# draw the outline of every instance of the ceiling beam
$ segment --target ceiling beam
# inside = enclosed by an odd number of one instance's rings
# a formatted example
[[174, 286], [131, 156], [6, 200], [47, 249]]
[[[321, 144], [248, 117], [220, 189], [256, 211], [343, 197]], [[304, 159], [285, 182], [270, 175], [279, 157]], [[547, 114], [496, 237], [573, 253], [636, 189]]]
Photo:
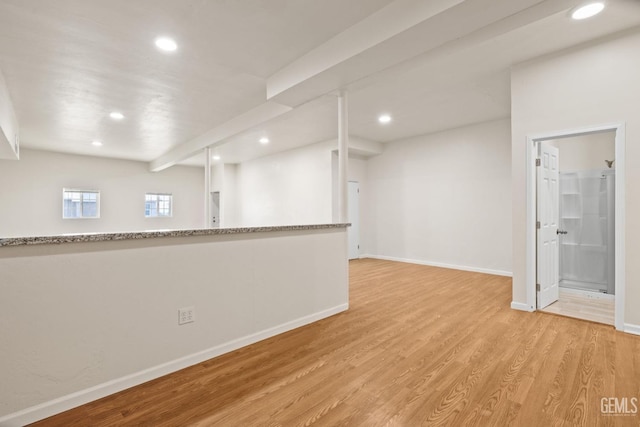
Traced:
[[207, 147], [214, 147], [223, 143], [229, 138], [255, 126], [259, 125], [288, 112], [293, 108], [272, 101], [268, 101], [244, 113], [239, 115], [195, 138], [191, 140], [176, 146], [161, 156], [151, 161], [149, 165], [150, 171], [157, 172], [172, 166], [196, 154]]
[[[380, 154], [384, 151], [384, 144], [380, 142], [368, 140], [357, 136], [349, 135], [349, 145], [348, 150], [350, 155], [355, 155], [363, 157], [371, 157], [376, 156]], [[337, 151], [338, 147], [338, 143], [337, 139], [333, 140], [335, 147], [333, 151]]]
[[424, 21], [429, 19], [458, 4], [464, 0], [436, 0], [432, 1], [414, 0], [397, 0], [343, 31], [324, 43], [318, 46], [268, 78], [267, 83], [267, 98], [270, 99], [301, 83], [306, 81], [366, 51]]
[[340, 88], [345, 88], [356, 82], [450, 43], [455, 43], [489, 27], [495, 27], [507, 32], [514, 26], [504, 25], [508, 21], [517, 21], [519, 25], [525, 25], [571, 7], [575, 0], [439, 0], [435, 1], [413, 0], [397, 0], [312, 50], [268, 78], [267, 83], [267, 98], [293, 107]]
[[412, 59], [437, 52], [441, 53], [464, 48], [523, 26], [570, 8], [576, 0], [396, 0], [301, 57], [268, 78], [266, 84], [267, 102], [216, 127], [201, 136], [177, 146], [150, 163], [150, 171], [160, 171], [192, 156], [206, 147], [220, 145], [231, 137], [283, 114], [296, 107], [340, 88], [356, 88], [361, 84], [384, 75], [393, 67], [409, 63]]

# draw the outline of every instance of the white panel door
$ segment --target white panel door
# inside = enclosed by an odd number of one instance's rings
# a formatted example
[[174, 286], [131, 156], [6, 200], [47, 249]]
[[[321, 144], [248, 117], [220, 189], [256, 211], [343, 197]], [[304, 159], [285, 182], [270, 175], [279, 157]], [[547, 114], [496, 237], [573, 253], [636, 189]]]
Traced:
[[543, 308], [558, 300], [559, 296], [559, 236], [558, 232], [559, 216], [559, 156], [558, 149], [545, 142], [540, 142], [540, 164], [537, 168], [537, 220], [539, 224], [537, 231], [537, 281], [539, 285], [537, 293], [537, 308]]
[[348, 229], [348, 239], [349, 259], [359, 259], [360, 255], [359, 234], [359, 182], [348, 182], [348, 221], [352, 224]]
[[211, 192], [211, 216], [210, 220], [211, 228], [220, 228], [220, 192]]

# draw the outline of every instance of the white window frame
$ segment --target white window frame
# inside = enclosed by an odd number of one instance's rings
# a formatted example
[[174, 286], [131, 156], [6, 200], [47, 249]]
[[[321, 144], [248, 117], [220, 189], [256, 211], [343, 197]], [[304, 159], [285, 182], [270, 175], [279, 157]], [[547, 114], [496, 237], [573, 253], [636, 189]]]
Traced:
[[[169, 218], [173, 217], [173, 193], [167, 193], [149, 192], [145, 193], [144, 204], [144, 214], [145, 218]], [[159, 215], [160, 209], [158, 196], [169, 196], [169, 215]], [[156, 196], [156, 209], [157, 215], [147, 215], [146, 205], [148, 200], [147, 199], [148, 196]]]
[[[62, 195], [62, 218], [65, 219], [75, 220], [76, 219], [99, 219], [101, 212], [101, 195], [99, 190], [82, 189], [72, 188], [63, 188]], [[81, 205], [81, 216], [65, 216], [65, 197], [67, 193], [80, 193], [84, 195], [86, 193], [96, 194], [96, 216], [85, 216], [83, 210], [83, 201], [84, 197], [81, 195], [80, 207]]]

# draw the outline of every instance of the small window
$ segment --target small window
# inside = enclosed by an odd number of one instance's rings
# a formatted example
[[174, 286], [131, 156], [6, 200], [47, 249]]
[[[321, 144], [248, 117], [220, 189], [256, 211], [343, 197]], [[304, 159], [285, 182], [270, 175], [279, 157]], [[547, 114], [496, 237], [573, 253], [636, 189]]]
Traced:
[[172, 194], [165, 194], [147, 193], [145, 196], [145, 217], [172, 217]]
[[100, 218], [100, 192], [92, 190], [85, 190], [63, 189], [63, 219], [88, 218]]

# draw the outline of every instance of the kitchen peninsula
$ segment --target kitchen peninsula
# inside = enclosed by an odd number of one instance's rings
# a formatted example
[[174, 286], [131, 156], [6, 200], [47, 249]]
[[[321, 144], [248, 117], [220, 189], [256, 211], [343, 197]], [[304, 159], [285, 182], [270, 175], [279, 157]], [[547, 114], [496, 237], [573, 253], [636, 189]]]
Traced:
[[[85, 234], [0, 239], [0, 323], [2, 330], [0, 376], [4, 385], [0, 391], [0, 425], [7, 419], [29, 422], [99, 398], [348, 309], [347, 223], [311, 225]], [[179, 324], [180, 309], [190, 309], [194, 316], [188, 323]]]

